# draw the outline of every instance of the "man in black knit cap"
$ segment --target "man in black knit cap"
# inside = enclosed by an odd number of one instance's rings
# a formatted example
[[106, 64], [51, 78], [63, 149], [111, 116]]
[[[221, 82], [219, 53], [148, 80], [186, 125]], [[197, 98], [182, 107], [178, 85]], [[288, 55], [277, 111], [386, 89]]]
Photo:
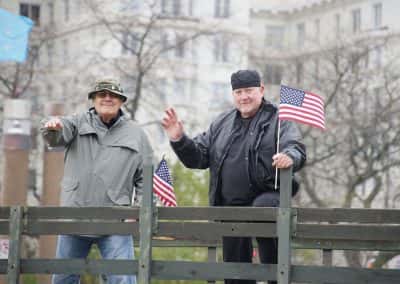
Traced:
[[[189, 168], [210, 169], [209, 202], [211, 206], [236, 206], [279, 207], [279, 189], [274, 189], [275, 177], [275, 168], [287, 168], [292, 166], [295, 171], [301, 169], [306, 159], [305, 147], [301, 142], [301, 135], [296, 125], [288, 121], [281, 121], [279, 153], [276, 153], [278, 121], [278, 108], [264, 99], [264, 87], [257, 71], [251, 70], [239, 70], [231, 75], [232, 92], [235, 108], [221, 114], [213, 121], [208, 130], [192, 139], [185, 135], [182, 124], [173, 108], [166, 109], [162, 124], [171, 142], [171, 146], [184, 165]], [[251, 237], [223, 237], [223, 257], [225, 262], [251, 262], [253, 249]], [[257, 238], [261, 263], [277, 263], [277, 240], [273, 238]], [[250, 283], [255, 284], [256, 280], [241, 280], [225, 279], [226, 284]]]

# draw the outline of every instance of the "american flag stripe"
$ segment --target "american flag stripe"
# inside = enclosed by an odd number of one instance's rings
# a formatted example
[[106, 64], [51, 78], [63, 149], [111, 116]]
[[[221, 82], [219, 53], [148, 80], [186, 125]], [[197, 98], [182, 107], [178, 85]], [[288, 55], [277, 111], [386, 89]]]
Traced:
[[163, 196], [159, 195], [158, 196], [160, 200], [161, 200], [164, 205], [169, 206], [175, 206], [173, 207], [177, 206], [177, 205], [176, 201], [168, 199], [169, 198], [164, 198]]
[[310, 110], [305, 110], [299, 107], [295, 106], [290, 106], [284, 104], [280, 106], [280, 117], [281, 117], [287, 114], [288, 115], [298, 115], [307, 118], [319, 120], [322, 123], [324, 123], [324, 115], [320, 113], [322, 112]]
[[303, 103], [303, 107], [313, 109], [323, 114], [323, 111], [322, 111], [324, 108], [323, 101], [320, 100], [310, 96], [309, 97], [306, 93]]
[[172, 199], [168, 196], [163, 193], [162, 191], [156, 190], [155, 191], [155, 192], [160, 199], [164, 205], [169, 206], [177, 206], [177, 204], [176, 200]]
[[310, 125], [325, 130], [324, 105], [322, 97], [316, 94], [284, 86], [281, 86], [281, 100], [279, 108], [279, 120], [289, 120]]
[[176, 200], [171, 197], [163, 191], [159, 190], [155, 190], [155, 192], [161, 200], [166, 206], [165, 202], [168, 202], [170, 204], [174, 204], [175, 207], [176, 205]]
[[291, 115], [293, 116], [288, 115], [286, 116], [285, 116], [284, 120], [289, 120], [293, 121], [310, 125], [315, 127], [320, 128], [325, 130], [325, 128], [324, 124], [319, 123], [314, 120], [309, 119], [301, 118], [297, 115]]
[[172, 205], [173, 207], [177, 206], [177, 203], [174, 190], [172, 183], [172, 179], [165, 159], [162, 159], [158, 167], [153, 176], [153, 190], [157, 197], [159, 198], [163, 205], [171, 207]]
[[171, 203], [172, 203], [176, 204], [176, 200], [172, 198], [172, 197], [167, 194], [166, 195], [163, 191], [157, 190], [155, 190], [155, 192], [160, 198], [161, 199], [162, 199]]
[[155, 176], [153, 181], [156, 186], [155, 189], [157, 192], [165, 198], [169, 200], [175, 200], [175, 197], [173, 193], [172, 192], [172, 188], [157, 176]]

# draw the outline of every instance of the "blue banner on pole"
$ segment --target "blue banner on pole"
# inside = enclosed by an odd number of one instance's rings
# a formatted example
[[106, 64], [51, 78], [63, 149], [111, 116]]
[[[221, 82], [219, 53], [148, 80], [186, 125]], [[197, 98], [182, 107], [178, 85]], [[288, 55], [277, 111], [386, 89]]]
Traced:
[[0, 61], [9, 61], [24, 62], [26, 58], [27, 54], [29, 33], [33, 25], [34, 24], [32, 20], [24, 16], [16, 15], [5, 10], [0, 8]]

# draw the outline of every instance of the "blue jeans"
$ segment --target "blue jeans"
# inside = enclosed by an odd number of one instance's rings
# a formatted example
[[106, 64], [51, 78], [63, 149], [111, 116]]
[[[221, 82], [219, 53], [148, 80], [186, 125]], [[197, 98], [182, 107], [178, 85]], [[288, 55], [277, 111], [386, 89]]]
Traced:
[[[133, 236], [126, 235], [92, 236], [59, 235], [58, 240], [56, 254], [56, 258], [68, 259], [75, 258], [86, 258], [92, 245], [93, 244], [97, 244], [101, 254], [104, 259], [134, 259], [133, 244]], [[136, 284], [136, 275], [107, 275], [107, 284]], [[73, 274], [69, 275], [53, 275], [52, 284], [78, 284], [80, 279], [80, 275]]]

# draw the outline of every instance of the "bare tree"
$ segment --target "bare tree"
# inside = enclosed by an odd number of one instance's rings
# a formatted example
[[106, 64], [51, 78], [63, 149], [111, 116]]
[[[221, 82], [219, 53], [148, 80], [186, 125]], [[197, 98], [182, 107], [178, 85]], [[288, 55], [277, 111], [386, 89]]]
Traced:
[[[137, 9], [128, 13], [121, 12], [116, 14], [104, 10], [104, 5], [99, 5], [99, 1], [93, 1], [87, 0], [87, 4], [99, 24], [103, 26], [110, 36], [105, 41], [113, 40], [115, 48], [121, 48], [122, 57], [107, 59], [124, 78], [131, 83], [131, 90], [132, 96], [128, 102], [126, 107], [133, 119], [137, 117], [137, 111], [140, 105], [146, 102], [153, 106], [156, 102], [163, 104], [160, 93], [164, 87], [159, 82], [161, 77], [156, 74], [162, 72], [166, 74], [184, 68], [184, 59], [190, 54], [190, 47], [194, 45], [197, 39], [203, 36], [209, 36], [218, 33], [218, 24], [203, 24], [199, 18], [188, 16], [188, 12], [182, 11], [184, 7], [162, 7], [159, 1], [142, 1]], [[146, 97], [142, 96], [146, 92]]]
[[[331, 46], [317, 48], [318, 52], [287, 58], [283, 68], [286, 72], [287, 83], [294, 87], [309, 90], [324, 96], [327, 131], [323, 132], [301, 126], [308, 152], [307, 165], [299, 174], [302, 182], [302, 193], [301, 204], [305, 206], [328, 207], [360, 207], [365, 208], [384, 207], [384, 197], [390, 186], [398, 188], [398, 181], [390, 178], [392, 174], [400, 169], [400, 157], [397, 153], [400, 149], [400, 121], [396, 114], [400, 109], [400, 57], [393, 52], [397, 36], [391, 34], [380, 37], [362, 37], [355, 41], [341, 42]], [[359, 253], [345, 252], [346, 260], [353, 266], [362, 266], [362, 258]]]

